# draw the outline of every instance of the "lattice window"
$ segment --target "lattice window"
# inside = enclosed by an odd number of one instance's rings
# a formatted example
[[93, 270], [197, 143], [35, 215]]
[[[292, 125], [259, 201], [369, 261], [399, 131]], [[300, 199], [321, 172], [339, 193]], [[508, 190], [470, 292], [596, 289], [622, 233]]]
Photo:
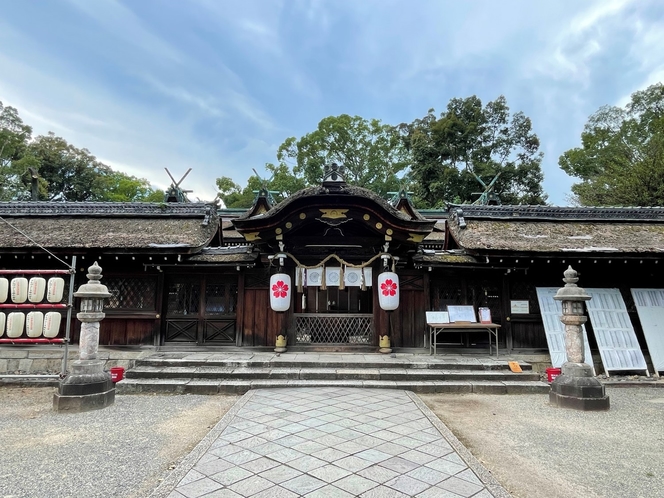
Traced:
[[245, 278], [245, 288], [269, 288], [270, 274], [268, 270], [261, 271], [247, 272]]
[[461, 284], [460, 280], [456, 278], [446, 278], [439, 280], [432, 281], [432, 304], [434, 309], [445, 310], [447, 305], [459, 305], [463, 304]]
[[168, 305], [167, 309], [169, 315], [184, 315], [197, 314], [199, 310], [200, 290], [200, 284], [197, 280], [196, 282], [171, 282], [168, 286]]
[[102, 279], [102, 283], [106, 285], [111, 296], [103, 306], [107, 309], [131, 309], [156, 310], [156, 294], [157, 282], [156, 278], [111, 277]]
[[206, 285], [205, 298], [206, 301], [205, 310], [206, 315], [217, 315], [232, 314], [236, 313], [238, 285], [225, 283], [209, 283]]
[[500, 322], [502, 314], [501, 301], [501, 282], [486, 280], [474, 280], [468, 282], [468, 302], [474, 306], [476, 311], [481, 307], [488, 307], [491, 312], [491, 317], [493, 322]]
[[320, 315], [296, 316], [296, 343], [301, 344], [321, 343], [330, 344], [371, 344], [373, 336], [373, 315], [357, 316]]

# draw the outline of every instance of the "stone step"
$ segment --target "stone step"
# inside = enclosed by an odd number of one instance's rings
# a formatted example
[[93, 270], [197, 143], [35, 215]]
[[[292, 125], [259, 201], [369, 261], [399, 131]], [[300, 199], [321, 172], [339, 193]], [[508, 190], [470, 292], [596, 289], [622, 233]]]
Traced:
[[499, 371], [493, 370], [461, 370], [386, 368], [311, 368], [277, 368], [197, 366], [150, 366], [140, 365], [126, 372], [126, 378], [135, 379], [147, 379], [151, 378], [166, 379], [234, 379], [239, 380], [246, 379], [250, 380], [269, 379], [300, 380], [371, 380], [394, 381], [426, 381], [443, 380], [458, 381], [475, 380], [498, 381], [538, 381], [540, 378], [538, 374], [531, 371], [520, 373], [513, 373], [508, 370]]
[[491, 394], [549, 394], [550, 386], [546, 383], [538, 381], [465, 381], [423, 380], [388, 381], [384, 380], [303, 380], [275, 379], [256, 379], [252, 380], [187, 378], [177, 379], [158, 379], [126, 378], [116, 384], [117, 394], [167, 393], [172, 394], [242, 394], [251, 389], [269, 388], [318, 387], [337, 387], [398, 389], [424, 393], [449, 393], [468, 394], [472, 393]]
[[[309, 360], [288, 358], [288, 356], [276, 357], [269, 359], [203, 358], [199, 359], [188, 356], [178, 358], [170, 355], [166, 357], [153, 356], [136, 361], [136, 367], [186, 367], [195, 368], [200, 367], [237, 368], [285, 368], [298, 369], [320, 367], [323, 363], [326, 368], [337, 369], [382, 369], [437, 370], [509, 370], [507, 361], [488, 358], [448, 359], [431, 357], [420, 361], [393, 359], [389, 358], [379, 361], [374, 360], [360, 361], [327, 360], [323, 361], [316, 359]], [[525, 362], [518, 362], [523, 371], [532, 371], [532, 365]]]

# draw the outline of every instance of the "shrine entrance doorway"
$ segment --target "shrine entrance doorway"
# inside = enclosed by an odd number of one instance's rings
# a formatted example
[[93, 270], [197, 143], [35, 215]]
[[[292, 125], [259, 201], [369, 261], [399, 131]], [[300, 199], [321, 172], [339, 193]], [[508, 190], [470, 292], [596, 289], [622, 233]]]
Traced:
[[238, 277], [210, 274], [192, 275], [168, 275], [165, 284], [165, 315], [163, 335], [165, 343], [187, 343], [221, 345], [236, 345], [236, 312], [238, 296]]
[[337, 286], [329, 286], [325, 289], [317, 286], [304, 288], [302, 293], [297, 293], [294, 317], [295, 338], [297, 345], [375, 345], [372, 287], [349, 286], [341, 289]]

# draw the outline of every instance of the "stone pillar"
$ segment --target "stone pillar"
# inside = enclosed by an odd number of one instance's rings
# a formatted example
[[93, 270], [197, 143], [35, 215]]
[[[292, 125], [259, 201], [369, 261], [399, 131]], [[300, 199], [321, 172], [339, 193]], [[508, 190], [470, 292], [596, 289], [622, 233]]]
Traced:
[[565, 340], [567, 360], [562, 366], [561, 373], [552, 383], [549, 398], [550, 402], [556, 406], [587, 411], [608, 410], [610, 405], [609, 398], [605, 393], [605, 387], [593, 376], [592, 367], [585, 363], [583, 332], [582, 325], [588, 320], [584, 314], [584, 302], [591, 299], [584, 289], [577, 286], [577, 273], [570, 265], [564, 273], [565, 286], [558, 291], [554, 299], [561, 301], [563, 314], [560, 318], [565, 327]]
[[115, 389], [109, 372], [104, 371], [104, 361], [98, 359], [99, 332], [100, 322], [105, 316], [103, 312], [103, 301], [110, 296], [106, 287], [99, 282], [101, 278], [101, 267], [95, 262], [88, 270], [88, 283], [82, 285], [74, 295], [81, 299], [81, 310], [76, 317], [82, 322], [79, 343], [79, 359], [71, 363], [71, 371], [60, 383], [53, 402], [55, 411], [63, 411], [80, 412], [103, 408], [114, 403], [115, 395]]

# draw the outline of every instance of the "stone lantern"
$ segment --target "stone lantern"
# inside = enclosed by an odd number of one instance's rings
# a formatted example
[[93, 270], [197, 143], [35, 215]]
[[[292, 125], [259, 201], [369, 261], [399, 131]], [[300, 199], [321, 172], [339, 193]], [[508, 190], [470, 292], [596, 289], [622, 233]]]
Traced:
[[560, 318], [565, 327], [565, 341], [567, 360], [562, 366], [561, 373], [552, 383], [549, 398], [551, 403], [557, 406], [587, 411], [604, 410], [609, 410], [609, 398], [605, 393], [605, 387], [594, 377], [592, 367], [585, 363], [583, 331], [581, 326], [588, 320], [584, 313], [584, 302], [592, 299], [583, 288], [577, 286], [578, 279], [576, 271], [570, 266], [564, 273], [565, 286], [558, 291], [553, 299], [561, 301], [563, 314]]
[[105, 316], [103, 312], [104, 299], [110, 297], [107, 287], [99, 282], [101, 278], [101, 267], [95, 262], [88, 270], [88, 283], [81, 285], [79, 289], [73, 296], [80, 298], [80, 312], [76, 314], [81, 323], [79, 346], [79, 359], [71, 363], [71, 373], [60, 382], [58, 390], [54, 396], [54, 409], [60, 411], [68, 411], [77, 412], [103, 408], [114, 403], [115, 389], [109, 372], [104, 372], [104, 361], [98, 359], [99, 334], [100, 322]]
[[103, 312], [104, 299], [110, 297], [107, 287], [99, 282], [101, 278], [101, 267], [95, 262], [88, 270], [88, 283], [81, 285], [74, 296], [81, 299], [80, 304], [80, 311], [76, 317], [82, 322], [81, 327], [79, 343], [79, 354], [81, 360], [93, 360], [97, 359], [99, 340], [99, 335], [100, 321], [106, 316]]

